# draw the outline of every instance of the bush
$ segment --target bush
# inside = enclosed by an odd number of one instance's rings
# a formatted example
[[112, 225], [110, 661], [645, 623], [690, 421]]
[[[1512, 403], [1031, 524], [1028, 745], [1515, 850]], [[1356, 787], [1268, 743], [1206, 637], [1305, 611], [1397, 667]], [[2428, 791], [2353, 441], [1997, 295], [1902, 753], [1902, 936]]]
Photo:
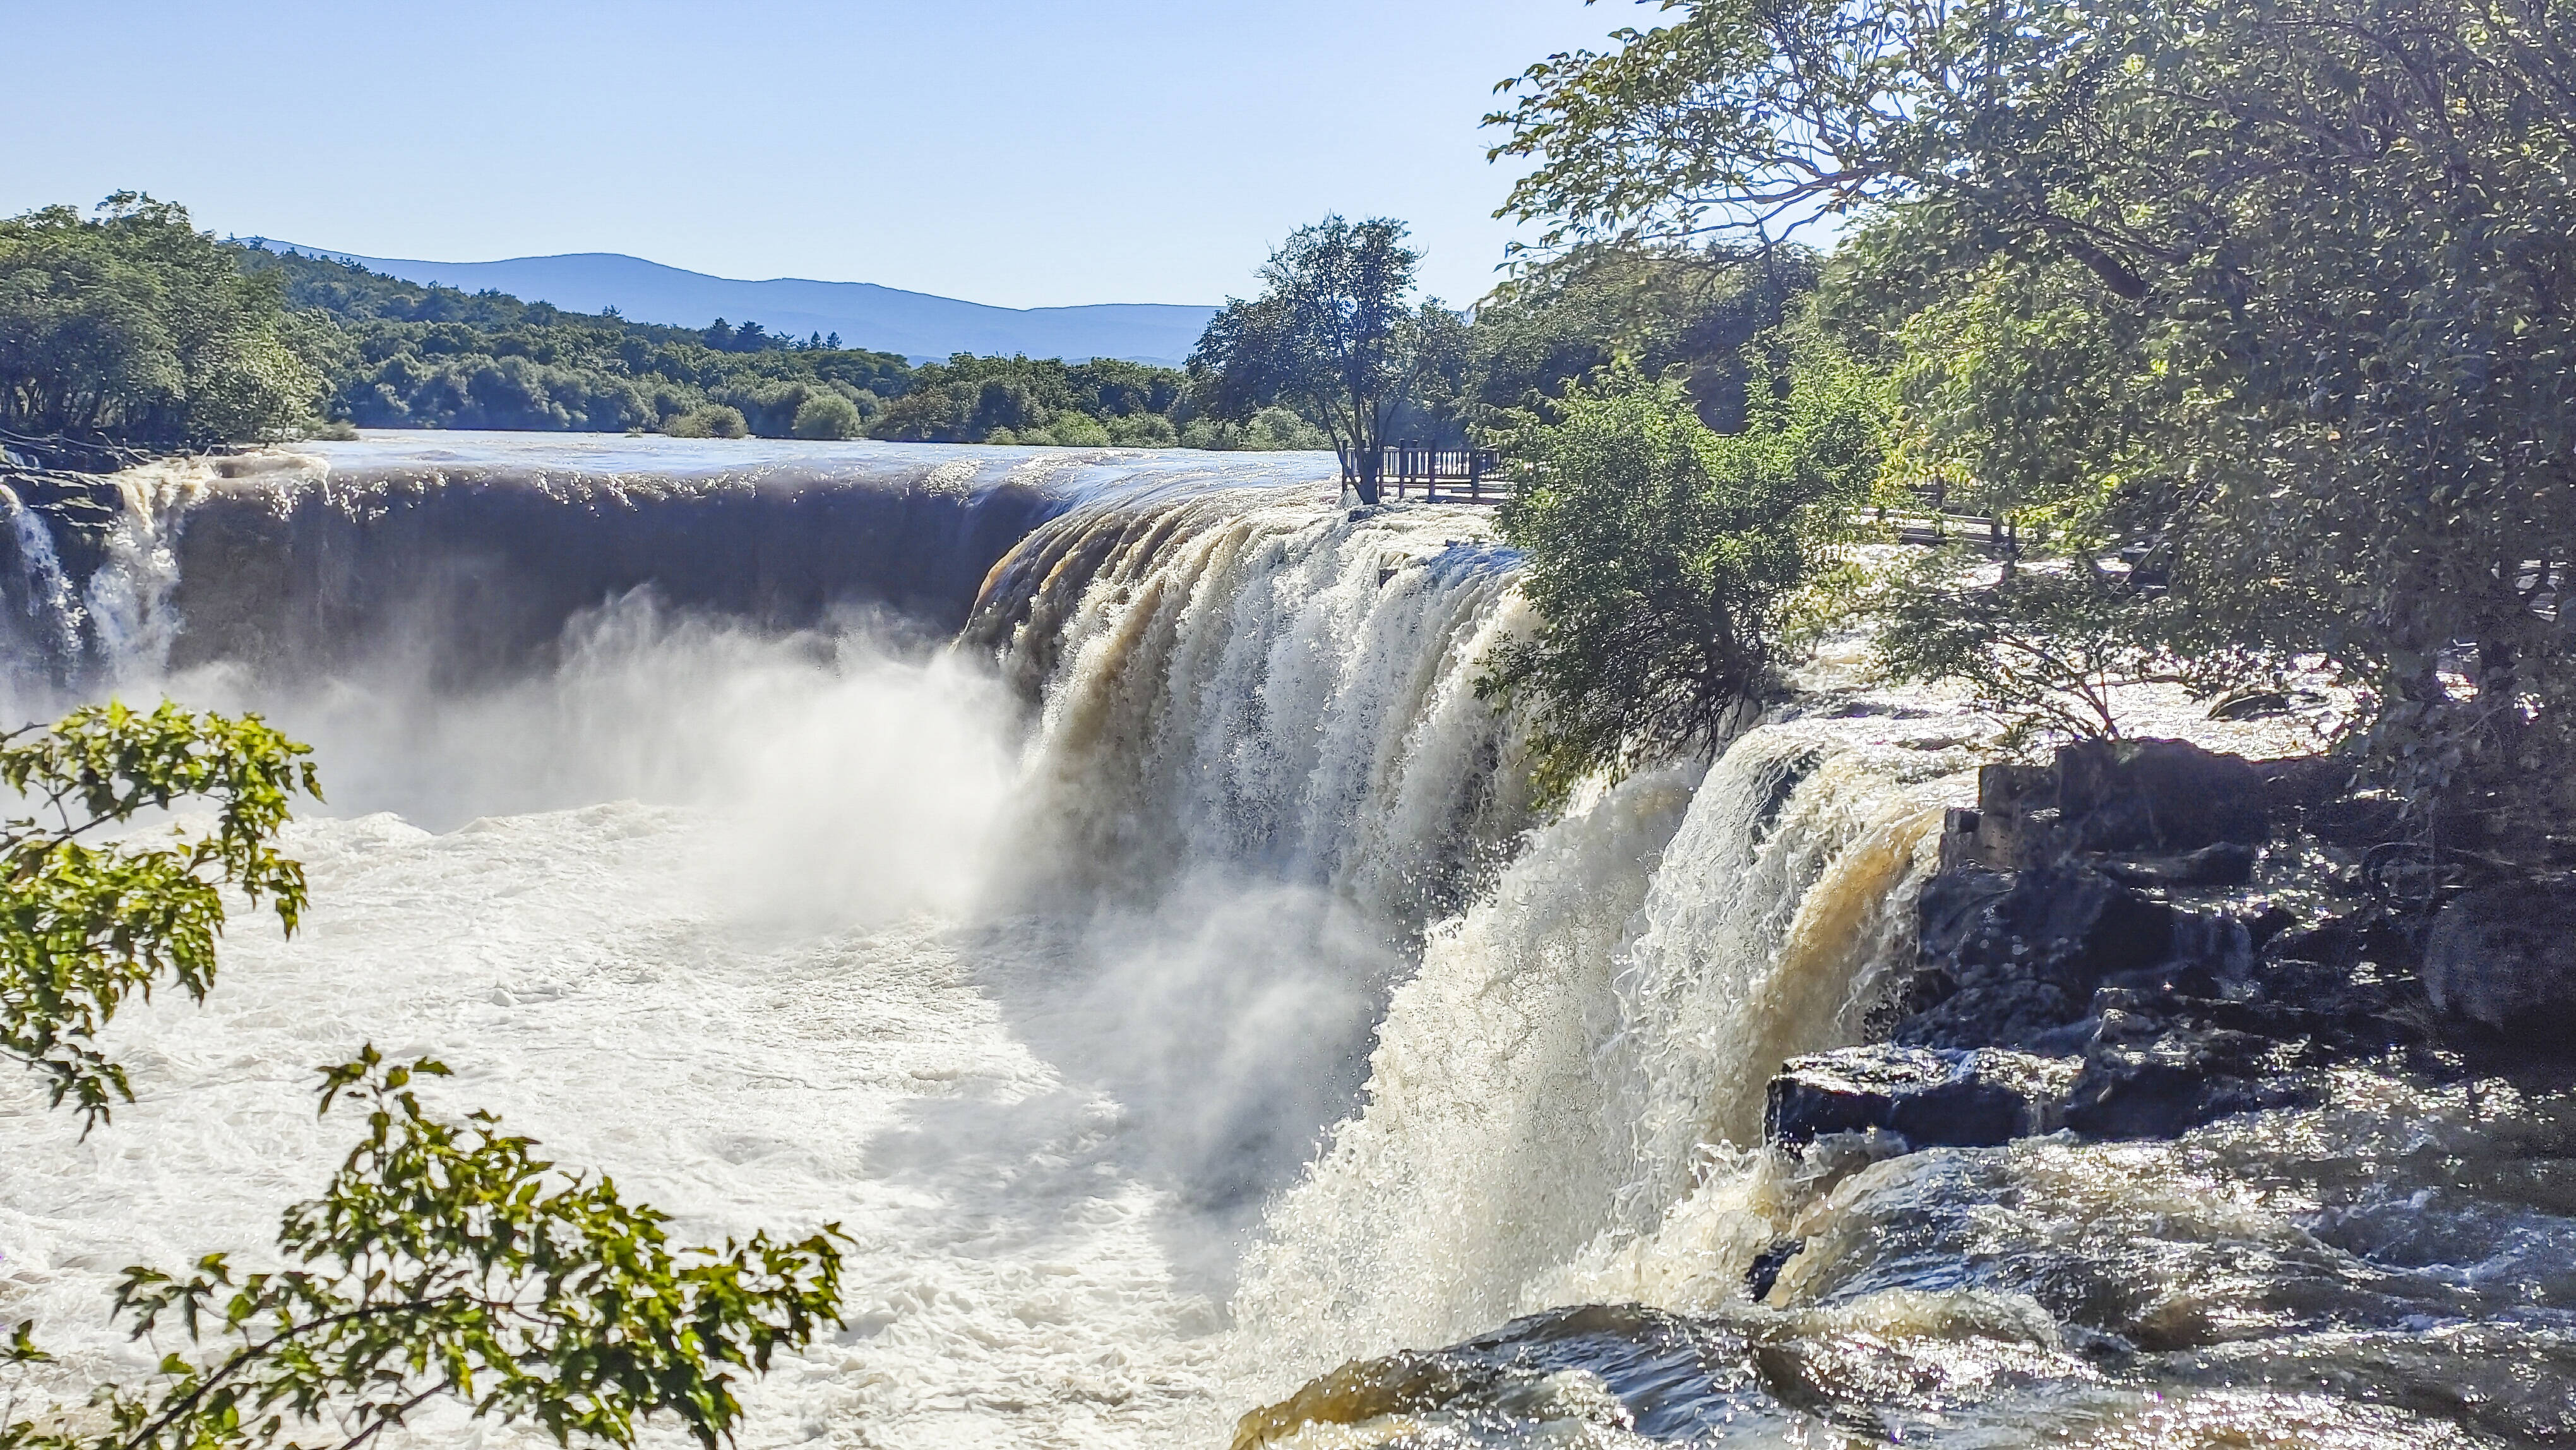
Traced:
[[818, 393], [808, 397], [795, 411], [791, 427], [792, 436], [803, 439], [838, 440], [858, 437], [862, 430], [862, 418], [856, 404], [839, 393]]
[[1271, 406], [1257, 411], [1245, 426], [1235, 447], [1251, 451], [1310, 451], [1330, 448], [1332, 443], [1326, 432], [1285, 406]]
[[1541, 620], [1533, 636], [1500, 647], [1478, 685], [1479, 694], [1531, 709], [1529, 764], [1539, 799], [1560, 802], [1580, 779], [1602, 769], [1616, 776], [1650, 762], [1696, 752], [1713, 756], [1776, 689], [1803, 595], [1829, 565], [1851, 508], [1873, 484], [1885, 446], [1885, 402], [1872, 378], [1813, 348], [1785, 398], [1759, 396], [1748, 431], [1724, 437], [1707, 428], [1678, 380], [1650, 381], [1624, 366], [1570, 389], [1550, 420], [1523, 413], [1511, 442], [1523, 489], [1499, 516], [1502, 536], [1528, 556], [1521, 587]]
[[1179, 433], [1167, 416], [1154, 413], [1136, 413], [1123, 416], [1114, 416], [1105, 420], [1109, 440], [1118, 446], [1151, 448], [1173, 447], [1179, 443]]
[[2077, 565], [2014, 571], [1982, 587], [1960, 587], [1969, 565], [1955, 556], [1935, 555], [1898, 574], [1878, 595], [1884, 625], [1874, 645], [1882, 667], [1896, 681], [1964, 683], [1975, 692], [1977, 703], [2006, 722], [2005, 745], [2017, 749], [2043, 737], [2117, 738], [2121, 732], [2112, 693], [2123, 686], [2154, 682], [2193, 683], [2194, 674], [2169, 640], [2178, 625], [2170, 601], [2131, 587], [2125, 577]]
[[1046, 429], [1046, 437], [1058, 447], [1106, 447], [1112, 442], [1109, 431], [1100, 421], [1082, 413], [1067, 411], [1057, 413]]
[[667, 436], [678, 438], [721, 438], [736, 439], [748, 436], [750, 431], [744, 416], [738, 409], [726, 405], [706, 404], [664, 420], [662, 430]]

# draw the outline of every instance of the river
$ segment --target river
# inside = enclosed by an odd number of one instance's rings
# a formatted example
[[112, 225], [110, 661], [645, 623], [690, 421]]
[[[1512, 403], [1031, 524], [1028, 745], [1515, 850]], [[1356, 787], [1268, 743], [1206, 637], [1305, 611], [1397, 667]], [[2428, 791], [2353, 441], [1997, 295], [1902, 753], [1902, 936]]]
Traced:
[[[745, 1446], [1224, 1446], [1242, 1416], [1306, 1388], [1305, 1445], [2327, 1445], [2576, 1444], [2576, 1166], [2563, 1099], [2353, 1071], [2326, 1106], [2225, 1119], [2173, 1142], [2089, 1143], [2061, 1134], [1990, 1150], [1758, 1152], [1761, 1088], [1784, 1057], [1859, 1039], [1902, 965], [1941, 807], [1968, 799], [1987, 729], [1955, 699], [1877, 691], [1829, 658], [1813, 682], [1836, 706], [1780, 713], [1709, 764], [1649, 771], [1541, 820], [1505, 770], [1515, 728], [1473, 689], [1490, 644], [1530, 627], [1483, 513], [1422, 505], [1356, 515], [1334, 502], [1330, 457], [388, 433], [127, 475], [108, 526], [14, 504], [9, 693], [20, 718], [106, 692], [261, 712], [314, 746], [330, 801], [291, 828], [314, 905], [295, 939], [242, 915], [204, 1006], [165, 995], [112, 1029], [140, 1098], [88, 1136], [29, 1079], [0, 1079], [0, 1316], [36, 1319], [67, 1397], [157, 1359], [104, 1321], [117, 1269], [255, 1248], [336, 1163], [352, 1127], [312, 1113], [312, 1069], [366, 1043], [451, 1063], [434, 1103], [496, 1110], [562, 1165], [609, 1173], [692, 1240], [837, 1222], [853, 1239], [845, 1327], [749, 1389]], [[414, 1423], [407, 1445], [536, 1446], [543, 1436], [445, 1411]], [[2172, 728], [2247, 751], [2285, 742], [2174, 707]], [[1747, 1269], [1784, 1240], [1804, 1244], [1756, 1304]]]

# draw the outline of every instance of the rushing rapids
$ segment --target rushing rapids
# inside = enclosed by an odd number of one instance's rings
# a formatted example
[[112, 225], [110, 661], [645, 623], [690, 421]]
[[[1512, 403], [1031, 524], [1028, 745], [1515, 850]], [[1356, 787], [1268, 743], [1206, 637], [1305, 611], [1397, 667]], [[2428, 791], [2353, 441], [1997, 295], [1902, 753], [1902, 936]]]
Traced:
[[[110, 689], [262, 711], [316, 745], [332, 809], [294, 828], [315, 906], [294, 942], [245, 918], [206, 1006], [156, 1000], [115, 1027], [142, 1098], [87, 1139], [26, 1080], [1, 1087], [0, 1313], [32, 1319], [62, 1358], [42, 1387], [66, 1398], [152, 1362], [100, 1318], [117, 1268], [253, 1246], [337, 1158], [345, 1126], [312, 1117], [306, 1069], [367, 1041], [458, 1065], [441, 1103], [500, 1109], [564, 1163], [608, 1171], [694, 1236], [839, 1220], [856, 1239], [845, 1329], [750, 1388], [746, 1445], [2455, 1445], [2576, 1443], [2576, 1117], [2547, 1092], [2346, 1072], [2326, 1105], [2227, 1118], [2172, 1141], [1901, 1151], [1882, 1134], [1786, 1156], [1760, 1146], [1763, 1087], [1785, 1057], [1871, 1037], [1914, 950], [1913, 895], [1932, 868], [1941, 807], [1969, 799], [1984, 730], [1956, 705], [1838, 682], [1700, 762], [1638, 774], [1539, 820], [1510, 769], [1516, 727], [1475, 689], [1489, 646], [1531, 625], [1474, 510], [1335, 506], [1328, 459], [414, 435], [138, 471], [82, 496], [10, 497], [5, 684], [22, 718]], [[412, 1445], [535, 1446], [541, 1436], [444, 1413], [411, 1427]]]

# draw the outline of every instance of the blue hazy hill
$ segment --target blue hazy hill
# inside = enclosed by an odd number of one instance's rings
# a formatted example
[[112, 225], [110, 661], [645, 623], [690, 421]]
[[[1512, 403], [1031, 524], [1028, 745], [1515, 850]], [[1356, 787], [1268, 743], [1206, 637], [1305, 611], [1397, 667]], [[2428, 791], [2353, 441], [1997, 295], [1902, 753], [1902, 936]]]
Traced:
[[489, 289], [579, 312], [594, 313], [613, 307], [631, 321], [704, 328], [720, 316], [734, 323], [755, 319], [776, 335], [839, 334], [846, 346], [898, 353], [918, 361], [965, 353], [1080, 359], [1106, 357], [1176, 365], [1187, 357], [1215, 308], [1169, 304], [1105, 304], [1033, 309], [1010, 309], [864, 283], [782, 279], [751, 281], [721, 278], [615, 253], [584, 253], [464, 263], [378, 258], [265, 239], [248, 239], [261, 246], [348, 261], [417, 284], [435, 283], [471, 292]]

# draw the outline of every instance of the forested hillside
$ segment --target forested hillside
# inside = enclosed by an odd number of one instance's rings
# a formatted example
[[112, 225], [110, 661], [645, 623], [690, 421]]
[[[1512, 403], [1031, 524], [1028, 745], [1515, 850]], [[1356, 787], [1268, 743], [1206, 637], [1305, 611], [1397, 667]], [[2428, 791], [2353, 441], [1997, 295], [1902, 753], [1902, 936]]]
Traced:
[[[87, 215], [63, 205], [0, 221], [0, 425], [25, 433], [88, 433], [151, 446], [192, 446], [361, 428], [560, 430], [1072, 446], [1315, 449], [1331, 446], [1314, 405], [1294, 395], [1232, 397], [1213, 374], [1121, 361], [961, 355], [916, 367], [895, 354], [843, 347], [838, 336], [782, 337], [753, 318], [685, 329], [397, 279], [342, 261], [225, 242], [195, 230], [182, 206], [124, 194]], [[1424, 315], [1450, 318], [1390, 421], [1390, 438], [1453, 444], [1620, 355], [1657, 374], [1671, 369], [1713, 427], [1742, 418], [1752, 340], [1782, 321], [1816, 280], [1813, 258], [1784, 252], [1760, 269], [1725, 267], [1690, 249], [1595, 248], [1529, 271], [1464, 318], [1426, 301]]]

